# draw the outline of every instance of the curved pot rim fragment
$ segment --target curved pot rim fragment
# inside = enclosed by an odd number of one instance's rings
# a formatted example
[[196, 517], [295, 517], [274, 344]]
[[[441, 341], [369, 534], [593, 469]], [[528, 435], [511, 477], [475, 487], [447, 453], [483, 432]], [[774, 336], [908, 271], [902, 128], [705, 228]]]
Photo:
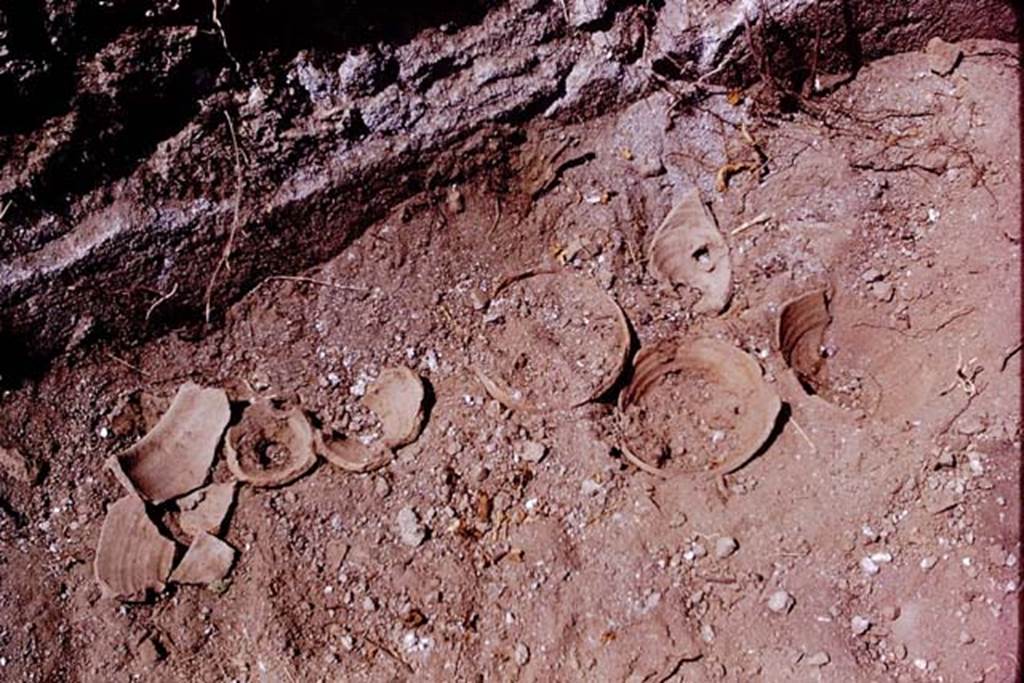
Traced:
[[376, 470], [388, 464], [392, 458], [393, 452], [388, 448], [379, 443], [372, 446], [365, 445], [358, 440], [339, 435], [332, 437], [326, 437], [318, 431], [315, 435], [316, 451], [326, 460], [333, 465], [347, 471], [357, 473], [364, 473]]
[[216, 388], [204, 388], [188, 381], [180, 387], [168, 409], [153, 428], [138, 442], [130, 448], [110, 458], [106, 464], [128, 491], [154, 504], [158, 504], [186, 494], [202, 486], [207, 477], [219, 443], [230, 418], [230, 408], [224, 391]]

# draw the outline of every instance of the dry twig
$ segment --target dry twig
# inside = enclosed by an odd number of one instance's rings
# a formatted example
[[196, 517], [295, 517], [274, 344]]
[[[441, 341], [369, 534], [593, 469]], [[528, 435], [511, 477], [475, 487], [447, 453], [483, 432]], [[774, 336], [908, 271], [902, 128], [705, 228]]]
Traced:
[[211, 275], [205, 294], [205, 305], [204, 310], [205, 320], [208, 324], [210, 320], [212, 293], [221, 269], [225, 268], [230, 271], [230, 265], [229, 260], [232, 252], [239, 223], [241, 202], [243, 187], [242, 169], [240, 152], [233, 122], [229, 114], [225, 111], [224, 115], [228, 125], [234, 152], [234, 167], [236, 179], [236, 188], [232, 221], [228, 237], [219, 259]]

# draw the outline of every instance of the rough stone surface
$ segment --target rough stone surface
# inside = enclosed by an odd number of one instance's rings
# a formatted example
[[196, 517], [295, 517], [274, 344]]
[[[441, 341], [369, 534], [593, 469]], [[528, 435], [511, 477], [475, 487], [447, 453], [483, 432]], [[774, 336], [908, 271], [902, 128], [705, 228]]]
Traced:
[[[433, 4], [411, 11], [394, 3], [234, 2], [221, 9], [224, 34], [212, 20], [208, 4], [157, 1], [144, 11], [121, 1], [88, 6], [76, 0], [51, 0], [42, 12], [22, 9], [22, 3], [0, 9], [0, 101], [19, 103], [0, 112], [0, 340], [4, 350], [0, 373], [9, 383], [40, 369], [38, 363], [67, 348], [105, 336], [152, 334], [186, 322], [201, 322], [213, 271], [218, 271], [208, 302], [214, 316], [269, 274], [294, 272], [328, 259], [395, 203], [426, 187], [441, 187], [474, 168], [500, 166], [517, 140], [517, 125], [545, 111], [557, 118], [587, 117], [627, 105], [649, 89], [653, 75], [684, 83], [719, 68], [717, 79], [754, 80], [743, 30], [745, 17], [770, 24], [794, 61], [778, 70], [800, 74], [799, 50], [812, 44], [807, 0], [778, 0], [753, 8], [746, 2], [643, 3], [578, 0], [564, 4], [519, 0], [495, 3]], [[896, 49], [920, 49], [932, 36], [1013, 38], [1014, 10], [997, 0], [979, 2], [843, 3], [829, 0], [817, 3], [820, 19], [836, 29], [824, 32], [821, 68], [837, 72]], [[232, 234], [229, 268], [217, 266]]]

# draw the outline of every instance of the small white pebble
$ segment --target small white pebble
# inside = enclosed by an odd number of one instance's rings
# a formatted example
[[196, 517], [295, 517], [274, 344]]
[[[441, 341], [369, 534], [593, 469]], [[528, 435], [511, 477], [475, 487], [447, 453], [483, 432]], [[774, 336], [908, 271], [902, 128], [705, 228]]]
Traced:
[[936, 557], [929, 556], [924, 558], [920, 561], [920, 568], [924, 571], [928, 571], [935, 566], [938, 561]]
[[107, 427], [106, 428], [105, 426], [100, 428], [98, 433], [100, 437], [105, 439], [109, 437], [110, 433]]
[[738, 542], [732, 537], [725, 536], [717, 539], [715, 546], [715, 556], [719, 559], [724, 559], [735, 553], [738, 548]]
[[880, 570], [878, 564], [870, 557], [865, 557], [860, 560], [860, 566], [863, 572], [869, 575], [876, 575]]
[[524, 508], [528, 511], [533, 511], [538, 505], [538, 498], [532, 498], [527, 500], [524, 504]]
[[886, 552], [879, 552], [871, 555], [870, 558], [874, 563], [879, 564], [883, 564], [892, 562], [893, 557], [890, 553]]
[[768, 609], [776, 613], [784, 614], [789, 612], [795, 603], [793, 596], [784, 590], [778, 590], [771, 594], [767, 602]]
[[858, 615], [851, 618], [851, 629], [854, 635], [862, 635], [868, 631], [871, 626], [871, 621], [863, 616]]
[[927, 669], [928, 664], [927, 660], [921, 658], [913, 659], [913, 663], [916, 668], [923, 671]]

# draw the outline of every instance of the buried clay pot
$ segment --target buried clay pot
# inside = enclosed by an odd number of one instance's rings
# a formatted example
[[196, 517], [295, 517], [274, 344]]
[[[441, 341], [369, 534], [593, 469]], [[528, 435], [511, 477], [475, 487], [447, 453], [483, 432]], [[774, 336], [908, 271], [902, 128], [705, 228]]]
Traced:
[[162, 592], [171, 569], [175, 551], [175, 543], [164, 537], [150, 518], [143, 502], [133, 494], [128, 494], [109, 506], [101, 531], [94, 564], [95, 575], [105, 596], [131, 601], [144, 600], [149, 592]]
[[878, 346], [875, 332], [858, 332], [855, 325], [838, 326], [834, 318], [831, 299], [825, 290], [815, 290], [788, 301], [781, 308], [777, 329], [777, 341], [781, 355], [807, 393], [848, 409], [864, 410], [869, 414], [876, 413], [883, 398], [882, 388], [871, 370], [871, 365], [880, 365], [871, 350]]
[[259, 400], [246, 408], [239, 423], [228, 430], [224, 449], [228, 468], [239, 481], [258, 487], [272, 487], [288, 484], [309, 471], [316, 463], [313, 430], [304, 414], [297, 408], [282, 409], [275, 407], [270, 400]]
[[476, 370], [480, 382], [490, 396], [509, 408], [536, 411], [543, 411], [573, 408], [596, 399], [607, 392], [617, 381], [623, 370], [630, 347], [630, 333], [624, 314], [616, 302], [594, 282], [587, 278], [564, 272], [529, 271], [502, 281], [494, 293], [487, 309], [488, 322], [479, 352], [481, 360]]
[[170, 407], [153, 428], [137, 444], [108, 460], [108, 466], [126, 489], [147, 501], [156, 504], [181, 496], [201, 486], [207, 478], [218, 445], [230, 418], [230, 410], [226, 394], [221, 389], [203, 388], [190, 382], [180, 387]]
[[694, 187], [673, 208], [655, 232], [649, 251], [650, 270], [658, 280], [674, 288], [681, 286], [693, 288], [700, 293], [700, 299], [692, 306], [695, 313], [719, 313], [727, 307], [732, 295], [732, 279], [729, 249], [710, 212], [702, 201], [698, 190]]
[[632, 379], [620, 397], [620, 412], [625, 452], [644, 470], [654, 470], [652, 463], [671, 460], [673, 467], [689, 472], [706, 471], [723, 474], [735, 471], [751, 459], [770, 437], [781, 409], [781, 401], [772, 387], [764, 381], [760, 367], [752, 357], [726, 342], [707, 338], [683, 343], [667, 340], [641, 350], [636, 359]]

